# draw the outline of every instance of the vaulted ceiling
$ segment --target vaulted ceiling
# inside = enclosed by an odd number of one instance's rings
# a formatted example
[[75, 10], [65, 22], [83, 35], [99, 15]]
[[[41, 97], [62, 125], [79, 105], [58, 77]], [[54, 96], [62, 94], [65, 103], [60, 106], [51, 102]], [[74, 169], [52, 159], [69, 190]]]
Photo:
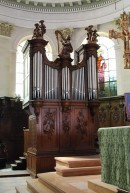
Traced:
[[116, 18], [122, 13], [123, 9], [130, 10], [130, 0], [0, 0], [0, 20], [5, 21], [7, 21], [15, 25], [23, 27], [31, 27], [37, 22], [40, 20], [44, 20], [46, 24], [47, 28], [51, 28], [66, 27], [83, 27], [89, 25], [95, 25], [111, 21]]

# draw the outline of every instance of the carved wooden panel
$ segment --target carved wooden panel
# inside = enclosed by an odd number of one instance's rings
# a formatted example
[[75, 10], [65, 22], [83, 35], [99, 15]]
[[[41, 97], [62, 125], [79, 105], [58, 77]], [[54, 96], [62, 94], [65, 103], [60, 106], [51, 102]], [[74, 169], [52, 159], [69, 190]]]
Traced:
[[77, 151], [81, 150], [85, 150], [85, 149], [87, 150], [89, 144], [89, 140], [88, 140], [90, 136], [88, 124], [88, 112], [86, 108], [81, 107], [77, 108], [78, 107], [73, 107], [73, 114], [72, 121], [73, 119], [72, 132], [72, 141], [71, 139], [72, 144], [72, 148]]
[[58, 151], [59, 149], [59, 142], [58, 138], [59, 130], [59, 123], [58, 125], [59, 120], [59, 116], [58, 107], [54, 107], [49, 106], [42, 108], [41, 113], [40, 125], [38, 125], [39, 129], [38, 130], [38, 143], [39, 151], [50, 152], [54, 151]]
[[100, 99], [99, 116], [98, 115], [99, 119], [99, 127], [108, 127], [112, 126], [112, 127], [116, 126], [120, 126], [125, 125], [125, 114], [124, 97], [122, 96], [118, 97], [115, 97]]
[[71, 133], [72, 118], [71, 111], [67, 112], [65, 112], [61, 113], [61, 117], [60, 115], [62, 122], [62, 126], [60, 130], [60, 143], [61, 145], [60, 149], [64, 150], [71, 151], [71, 135], [72, 131]]

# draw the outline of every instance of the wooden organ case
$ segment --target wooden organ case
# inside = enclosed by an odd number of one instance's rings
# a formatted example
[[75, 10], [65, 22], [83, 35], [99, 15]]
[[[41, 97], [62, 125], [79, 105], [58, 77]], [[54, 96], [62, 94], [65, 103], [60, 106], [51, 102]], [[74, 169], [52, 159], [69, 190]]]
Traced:
[[[46, 55], [46, 50], [45, 48], [48, 42], [43, 38], [46, 31], [44, 21], [40, 21], [39, 24], [35, 24], [36, 28], [34, 29], [34, 33], [32, 39], [28, 41], [28, 45], [26, 46], [25, 50], [29, 49], [30, 53], [30, 74], [29, 76], [30, 84], [29, 107], [32, 114], [29, 118], [29, 130], [31, 138], [31, 146], [28, 150], [27, 156], [28, 162], [28, 171], [34, 176], [40, 172], [45, 172], [54, 170], [55, 163], [54, 156], [70, 156], [94, 154], [96, 153], [96, 149], [95, 142], [97, 137], [98, 121], [97, 114], [99, 105], [97, 89], [97, 49], [100, 47], [96, 44], [97, 40], [97, 35], [96, 30], [92, 30], [92, 26], [86, 27], [88, 38], [87, 36], [88, 44], [82, 45], [78, 53], [82, 53], [82, 60], [75, 65], [71, 65], [72, 61], [70, 54], [73, 50], [70, 41], [70, 36], [63, 37], [61, 33], [62, 41], [62, 49], [59, 54], [57, 59], [54, 61], [49, 61]], [[56, 34], [60, 33], [58, 30]]]

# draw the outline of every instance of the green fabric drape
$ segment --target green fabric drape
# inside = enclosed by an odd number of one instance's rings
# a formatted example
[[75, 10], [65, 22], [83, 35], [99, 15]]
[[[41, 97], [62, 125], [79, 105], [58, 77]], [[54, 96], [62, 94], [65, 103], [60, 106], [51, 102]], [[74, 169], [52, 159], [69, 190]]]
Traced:
[[101, 178], [103, 182], [118, 186], [120, 188], [125, 190], [130, 191], [130, 126], [123, 126], [121, 127], [115, 127], [103, 128], [99, 128], [98, 132], [99, 144], [100, 153], [101, 163]]

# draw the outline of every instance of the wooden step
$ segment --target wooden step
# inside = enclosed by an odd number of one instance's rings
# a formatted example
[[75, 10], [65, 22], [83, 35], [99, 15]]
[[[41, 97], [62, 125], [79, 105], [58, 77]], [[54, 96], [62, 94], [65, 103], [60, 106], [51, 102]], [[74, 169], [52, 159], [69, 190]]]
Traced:
[[[52, 193], [56, 192], [54, 193], [60, 193], [58, 192], [53, 188], [53, 191], [51, 190], [51, 186], [50, 188], [46, 186], [42, 183], [38, 180], [40, 179], [35, 179], [31, 180], [27, 180], [27, 185], [28, 189], [34, 193]], [[61, 193], [62, 193], [62, 191], [60, 192]]]
[[[38, 174], [39, 181], [43, 184], [49, 188], [54, 192], [63, 193], [84, 193], [82, 192], [90, 193], [94, 193], [94, 191], [88, 189], [87, 183], [88, 177], [88, 176], [81, 176], [67, 177], [63, 177], [59, 175], [54, 172], [50, 172], [46, 173]], [[95, 175], [95, 178], [100, 178], [100, 175]], [[89, 175], [90, 179], [92, 179], [92, 176], [90, 176]], [[41, 191], [40, 193], [42, 193]]]
[[97, 166], [101, 166], [101, 163], [99, 158], [92, 156], [88, 157], [90, 156], [79, 156], [81, 157], [77, 156], [79, 157], [55, 157], [56, 163], [56, 168], [59, 164], [60, 165], [66, 166], [70, 168], [83, 167], [88, 167]]
[[17, 186], [15, 187], [16, 191], [16, 193], [32, 193], [31, 189], [30, 191], [29, 188], [28, 189], [27, 185], [20, 185], [22, 186]]
[[[45, 173], [37, 174], [38, 178], [36, 179], [31, 179], [27, 180], [27, 187], [23, 186], [20, 186], [16, 187], [16, 189], [17, 193], [84, 193], [82, 192], [91, 193], [96, 193], [92, 190], [88, 189], [88, 187], [87, 183], [88, 179], [93, 179], [93, 176], [83, 176], [68, 177], [63, 177], [59, 175], [56, 174], [56, 172], [47, 172], [49, 173]], [[99, 175], [95, 175], [94, 177], [98, 179], [99, 177], [99, 180], [101, 176]], [[102, 191], [101, 193], [103, 193]]]
[[118, 191], [117, 192], [118, 187], [113, 185], [102, 182], [100, 179], [95, 179], [91, 180], [88, 180], [88, 188], [96, 192], [97, 193], [117, 193]]
[[62, 176], [66, 177], [70, 176], [74, 176], [89, 175], [94, 175], [101, 174], [101, 166], [85, 167], [73, 168], [69, 168], [65, 166], [57, 166], [59, 167], [55, 167], [56, 173]]

